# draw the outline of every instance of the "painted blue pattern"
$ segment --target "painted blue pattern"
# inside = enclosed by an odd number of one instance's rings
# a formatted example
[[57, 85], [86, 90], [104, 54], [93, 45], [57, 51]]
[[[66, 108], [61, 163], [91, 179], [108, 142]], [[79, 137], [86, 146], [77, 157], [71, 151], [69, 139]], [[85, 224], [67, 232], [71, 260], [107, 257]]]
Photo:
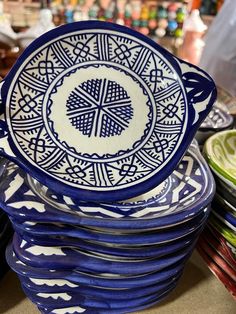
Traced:
[[71, 93], [67, 101], [67, 114], [73, 126], [80, 130], [85, 135], [92, 136], [107, 137], [119, 134], [128, 127], [129, 121], [133, 115], [133, 111], [130, 98], [124, 88], [115, 82], [105, 79], [100, 79], [92, 80], [94, 79], [84, 82], [73, 91]]
[[[124, 228], [131, 231], [135, 229], [149, 229], [164, 226], [168, 226], [185, 221], [199, 213], [201, 209], [209, 204], [213, 197], [215, 187], [213, 178], [207, 165], [198, 150], [191, 148], [171, 176], [166, 180], [157, 188], [139, 198], [130, 199], [125, 202], [109, 203], [82, 202], [53, 192], [28, 176], [17, 166], [11, 163], [7, 165], [3, 163], [0, 167], [0, 171], [6, 168], [1, 177], [0, 188], [0, 205], [8, 214], [20, 220], [28, 216], [28, 220], [42, 222], [60, 222], [79, 225], [121, 229]], [[110, 221], [107, 225], [107, 217]]]
[[198, 125], [210, 109], [215, 97], [215, 85], [207, 74], [175, 58], [163, 49], [145, 37], [124, 27], [102, 22], [82, 22], [60, 27], [42, 36], [26, 51], [7, 77], [2, 89], [2, 95], [6, 111], [7, 122], [11, 137], [11, 148], [19, 157], [16, 161], [28, 170], [42, 182], [70, 197], [79, 191], [82, 200], [109, 201], [125, 199], [144, 193], [160, 183], [169, 175], [184, 153], [195, 133]]

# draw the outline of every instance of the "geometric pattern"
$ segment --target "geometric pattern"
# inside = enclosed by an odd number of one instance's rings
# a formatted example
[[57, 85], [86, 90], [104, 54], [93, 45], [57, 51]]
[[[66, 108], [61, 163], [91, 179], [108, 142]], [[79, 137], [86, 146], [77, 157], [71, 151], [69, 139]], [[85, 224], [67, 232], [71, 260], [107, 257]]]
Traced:
[[228, 127], [229, 123], [229, 119], [227, 113], [226, 115], [224, 111], [218, 109], [217, 105], [215, 106], [213, 106], [211, 110], [201, 125], [201, 129], [216, 128], [222, 128]]
[[124, 88], [114, 81], [103, 79], [90, 79], [92, 80], [85, 81], [72, 91], [67, 101], [67, 114], [73, 126], [74, 126], [85, 135], [99, 137], [107, 137], [121, 134], [121, 132], [127, 128], [129, 124], [129, 122], [133, 115], [133, 111], [130, 98]]
[[133, 200], [111, 204], [105, 203], [104, 204], [88, 203], [83, 202], [76, 204], [75, 200], [68, 198], [65, 200], [62, 195], [54, 193], [38, 182], [36, 186], [33, 180], [27, 180], [25, 172], [20, 169], [17, 165], [10, 163], [6, 170], [7, 172], [0, 185], [0, 202], [4, 204], [7, 210], [11, 208], [17, 213], [23, 217], [28, 217], [29, 220], [35, 220], [34, 216], [46, 220], [51, 216], [52, 218], [59, 213], [49, 204], [54, 204], [54, 207], [61, 208], [62, 212], [59, 215], [63, 215], [63, 211], [67, 213], [77, 213], [79, 217], [91, 217], [94, 224], [94, 215], [98, 218], [111, 218], [116, 219], [122, 222], [122, 218], [149, 218], [151, 219], [161, 217], [171, 213], [186, 212], [193, 210], [194, 206], [202, 202], [208, 202], [209, 195], [209, 188], [213, 190], [212, 179], [208, 174], [208, 170], [205, 163], [199, 157], [199, 153], [195, 154], [195, 150], [190, 148], [174, 171], [168, 178], [168, 183], [165, 187], [166, 192], [161, 190], [155, 193], [155, 189], [149, 194], [142, 196], [141, 199]]
[[[186, 91], [181, 82], [181, 78], [174, 68], [161, 52], [135, 37], [115, 30], [87, 29], [73, 31], [69, 30], [65, 33], [50, 40], [33, 51], [19, 67], [14, 76], [12, 87], [9, 91], [6, 106], [6, 116], [9, 126], [12, 142], [18, 155], [23, 157], [31, 166], [30, 170], [39, 177], [45, 174], [65, 184], [69, 187], [92, 191], [117, 191], [140, 184], [160, 172], [175, 155], [182, 142], [187, 127], [188, 113], [188, 105], [186, 99]], [[126, 85], [116, 81], [116, 77], [106, 78], [96, 77], [96, 69], [100, 67], [107, 67], [121, 72], [133, 80], [139, 87], [147, 102], [143, 105], [148, 108], [146, 118], [147, 122], [141, 136], [126, 150], [118, 150], [113, 154], [95, 155], [77, 151], [77, 148], [61, 141], [53, 127], [53, 122], [49, 119], [51, 107], [51, 97], [69, 76], [76, 72], [90, 67], [93, 74], [93, 78], [87, 78], [70, 91], [65, 104], [66, 116], [61, 117], [61, 124], [65, 118], [77, 130], [79, 135], [83, 134], [89, 140], [94, 137], [105, 142], [123, 136], [130, 127], [135, 117], [134, 105], [131, 101], [131, 95]], [[186, 77], [189, 84], [194, 84], [190, 77]], [[191, 93], [194, 94], [194, 86], [191, 85]], [[100, 92], [105, 85], [105, 93]]]

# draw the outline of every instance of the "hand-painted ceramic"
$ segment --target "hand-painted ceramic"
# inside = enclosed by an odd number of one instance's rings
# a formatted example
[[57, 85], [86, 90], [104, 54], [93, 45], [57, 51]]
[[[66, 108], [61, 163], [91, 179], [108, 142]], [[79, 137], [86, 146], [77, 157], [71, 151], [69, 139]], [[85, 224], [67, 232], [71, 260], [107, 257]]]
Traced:
[[8, 245], [6, 252], [7, 261], [10, 266], [17, 274], [33, 278], [42, 279], [59, 279], [68, 280], [75, 284], [83, 285], [93, 287], [100, 287], [110, 289], [126, 289], [139, 288], [152, 285], [166, 280], [173, 277], [177, 276], [183, 271], [184, 264], [189, 257], [185, 258], [178, 263], [157, 272], [153, 272], [149, 274], [137, 276], [126, 276], [122, 277], [115, 275], [110, 274], [107, 276], [104, 274], [98, 274], [94, 275], [82, 272], [72, 270], [64, 271], [59, 271], [39, 268], [37, 267], [28, 266], [18, 259], [12, 249], [12, 245]]
[[223, 209], [228, 212], [235, 216], [236, 214], [236, 208], [228, 201], [229, 200], [223, 197], [218, 193], [216, 193], [214, 199], [214, 203], [216, 203], [220, 205], [218, 206], [222, 206]]
[[208, 244], [208, 242], [202, 237], [199, 238], [198, 244], [219, 267], [236, 283], [236, 270], [223, 258], [222, 258], [214, 248]]
[[57, 270], [70, 269], [76, 269], [79, 271], [83, 271], [96, 274], [97, 273], [104, 273], [108, 271], [114, 274], [129, 275], [138, 275], [157, 271], [174, 264], [181, 260], [192, 251], [194, 246], [193, 244], [189, 247], [183, 249], [173, 254], [155, 259], [129, 260], [115, 258], [111, 259], [101, 255], [100, 256], [68, 248], [38, 246], [29, 244], [15, 235], [13, 243], [13, 249], [17, 256], [24, 262], [35, 267], [48, 268], [53, 268]]
[[236, 260], [236, 246], [234, 246], [228, 242], [226, 240], [226, 245], [228, 249], [229, 249], [235, 260]]
[[236, 247], [236, 233], [221, 221], [217, 218], [215, 216], [211, 215], [208, 222], [211, 226], [215, 229], [230, 243], [234, 246]]
[[224, 285], [236, 300], [236, 289], [235, 282], [213, 261], [200, 245], [198, 245], [197, 248], [198, 251], [201, 256], [205, 261], [212, 272]]
[[160, 292], [155, 293], [135, 299], [129, 298], [125, 300], [115, 300], [109, 299], [105, 300], [99, 298], [82, 295], [79, 293], [72, 292], [56, 293], [41, 293], [40, 291], [36, 292], [22, 285], [23, 290], [28, 297], [38, 306], [43, 306], [48, 308], [63, 307], [77, 306], [78, 304], [83, 307], [91, 307], [97, 309], [115, 309], [120, 310], [140, 306], [147, 303], [152, 302], [165, 292], [170, 291], [174, 289], [176, 285], [175, 281], [174, 283], [166, 287]]
[[174, 283], [179, 279], [180, 275], [169, 279], [160, 283], [145, 287], [142, 287], [142, 289], [129, 289], [117, 290], [107, 289], [92, 287], [88, 287], [81, 285], [75, 284], [67, 280], [59, 279], [42, 279], [32, 278], [24, 276], [19, 276], [21, 283], [27, 287], [31, 290], [36, 292], [49, 293], [74, 292], [78, 292], [83, 295], [98, 297], [102, 299], [107, 299], [120, 300], [128, 298], [137, 298], [145, 296], [154, 293], [159, 293], [164, 289], [170, 285]]
[[54, 314], [65, 314], [69, 313], [78, 314], [82, 313], [87, 314], [124, 314], [145, 309], [150, 307], [160, 302], [164, 299], [170, 294], [171, 290], [169, 290], [157, 297], [154, 301], [146, 303], [140, 306], [135, 307], [131, 307], [123, 309], [113, 310], [115, 309], [107, 309], [109, 310], [103, 309], [98, 309], [86, 307], [82, 307], [78, 304], [76, 307], [58, 308], [53, 307], [55, 308], [38, 307], [41, 313]]
[[0, 188], [0, 204], [7, 213], [15, 218], [22, 221], [26, 220], [38, 222], [53, 222], [87, 226], [96, 226], [96, 228], [105, 228], [107, 232], [109, 228], [113, 230], [118, 229], [124, 229], [128, 232], [133, 232], [138, 229], [143, 229], [147, 230], [175, 225], [191, 219], [202, 211], [203, 208], [209, 204], [213, 197], [215, 189], [214, 180], [206, 163], [197, 149], [192, 146], [171, 176], [157, 188], [150, 192], [136, 199], [118, 203], [80, 203], [77, 205], [74, 200], [54, 193], [41, 185], [32, 185], [30, 177], [26, 177], [25, 173], [12, 163], [6, 164], [5, 160], [0, 167], [3, 173], [1, 177]]
[[[211, 229], [207, 227], [206, 227], [200, 237], [203, 241], [207, 242], [223, 259], [236, 271], [236, 260], [235, 256], [234, 256], [226, 243], [225, 239], [218, 233], [214, 232], [215, 231]], [[217, 234], [217, 238], [216, 236]]]
[[215, 216], [226, 225], [233, 231], [236, 232], [236, 217], [235, 217], [228, 212], [221, 208], [221, 207], [214, 204], [213, 206], [212, 204], [212, 214]]
[[222, 131], [233, 128], [234, 120], [232, 116], [230, 114], [219, 107], [218, 103], [212, 107], [212, 108], [208, 115], [199, 128], [197, 132], [195, 137], [201, 146], [206, 140], [206, 139], [213, 135], [213, 134], [217, 132]]
[[109, 245], [105, 244], [103, 245], [80, 239], [71, 238], [63, 237], [39, 237], [35, 236], [33, 237], [29, 237], [24, 234], [23, 238], [29, 243], [36, 245], [48, 246], [52, 246], [71, 247], [71, 248], [83, 250], [100, 254], [105, 254], [111, 256], [118, 256], [121, 258], [137, 259], [146, 258], [156, 258], [173, 253], [192, 244], [198, 236], [202, 229], [201, 227], [197, 232], [194, 232], [182, 238], [169, 243], [165, 243], [161, 245], [157, 245], [139, 246], [132, 246], [128, 247], [114, 246], [114, 244]]
[[227, 184], [218, 177], [215, 174], [214, 178], [215, 178], [217, 194], [226, 200], [226, 202], [230, 204], [230, 205], [236, 213], [236, 201], [235, 192], [234, 188], [233, 188]]
[[97, 244], [109, 243], [123, 245], [143, 245], [141, 246], [148, 245], [166, 243], [179, 239], [191, 233], [200, 229], [207, 219], [209, 214], [210, 208], [205, 208], [198, 216], [182, 225], [162, 230], [154, 232], [146, 232], [134, 234], [135, 233], [127, 234], [117, 233], [113, 234], [109, 233], [109, 234], [100, 232], [93, 230], [81, 227], [76, 227], [72, 225], [53, 224], [27, 223], [20, 223], [11, 218], [14, 228], [18, 233], [24, 237], [24, 234], [30, 237], [47, 235], [49, 237], [54, 236], [79, 238], [80, 239], [92, 241]]
[[236, 193], [236, 130], [229, 130], [227, 131], [220, 132], [214, 135], [207, 140], [204, 146], [204, 152], [208, 162], [211, 168], [214, 172], [221, 180], [225, 182], [233, 188]]
[[217, 132], [221, 130], [223, 131], [223, 130], [228, 128], [232, 128], [233, 124], [233, 117], [227, 112], [219, 107], [218, 103], [216, 101], [216, 104], [214, 105], [209, 113], [206, 118], [201, 125], [199, 129], [203, 131], [208, 131], [213, 129]]
[[200, 69], [178, 59], [150, 39], [128, 28], [114, 24], [96, 21], [87, 21], [60, 26], [36, 39], [22, 54], [1, 85], [2, 107], [6, 117], [1, 120], [2, 136], [1, 142], [2, 154], [13, 160], [39, 181], [57, 192], [83, 200], [108, 201], [122, 200], [142, 194], [152, 189], [165, 180], [173, 171], [185, 152], [199, 126], [210, 110], [216, 98], [216, 87], [211, 78]]

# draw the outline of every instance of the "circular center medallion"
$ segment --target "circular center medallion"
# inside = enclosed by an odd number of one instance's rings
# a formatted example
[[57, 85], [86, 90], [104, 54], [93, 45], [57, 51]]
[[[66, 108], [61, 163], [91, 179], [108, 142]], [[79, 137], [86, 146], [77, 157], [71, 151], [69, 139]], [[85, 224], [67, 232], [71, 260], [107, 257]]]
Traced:
[[114, 81], [105, 78], [103, 79], [94, 79], [88, 80], [82, 83], [71, 92], [66, 102], [67, 110], [67, 115], [72, 125], [84, 135], [91, 137], [107, 137], [119, 135], [128, 127], [133, 115], [133, 109], [131, 104], [131, 100], [125, 89], [120, 85]]
[[152, 133], [155, 122], [156, 108], [153, 96], [148, 91], [148, 87], [137, 77], [120, 66], [113, 67], [103, 62], [103, 64], [92, 64], [84, 66], [76, 66], [60, 75], [58, 77], [50, 87], [44, 99], [44, 113], [45, 123], [51, 138], [56, 144], [73, 156], [79, 156], [87, 160], [96, 159], [100, 160], [120, 157], [126, 155], [142, 146]]

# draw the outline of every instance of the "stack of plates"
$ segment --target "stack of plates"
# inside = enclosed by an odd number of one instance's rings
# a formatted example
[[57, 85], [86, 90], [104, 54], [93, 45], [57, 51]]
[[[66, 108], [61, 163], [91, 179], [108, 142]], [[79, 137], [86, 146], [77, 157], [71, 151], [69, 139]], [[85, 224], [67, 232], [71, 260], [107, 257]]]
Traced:
[[236, 202], [236, 130], [220, 132], [208, 139], [204, 147], [204, 151], [208, 162], [215, 177], [216, 181], [216, 186], [217, 192], [212, 203], [212, 212], [208, 223], [208, 227], [204, 231], [198, 244], [198, 249], [200, 253], [206, 261], [210, 268], [223, 283], [236, 299], [236, 291], [235, 287], [236, 279]]
[[63, 25], [39, 37], [25, 50], [0, 86], [4, 114], [0, 120], [0, 152], [12, 162], [2, 163], [2, 178], [0, 186], [0, 203], [8, 214], [16, 232], [13, 243], [8, 249], [7, 256], [9, 264], [19, 275], [25, 293], [44, 313], [75, 313], [87, 311], [91, 313], [122, 313], [144, 308], [160, 301], [174, 288], [209, 214], [209, 208], [214, 192], [214, 181], [206, 163], [201, 156], [195, 144], [186, 152], [199, 126], [211, 109], [216, 97], [216, 88], [214, 82], [205, 72], [173, 56], [148, 38], [128, 28], [114, 24], [95, 21]]
[[207, 139], [216, 133], [233, 128], [234, 122], [233, 116], [227, 112], [227, 107], [218, 101], [213, 107], [207, 117], [203, 122], [197, 132], [195, 137], [201, 147], [204, 144]]
[[13, 233], [11, 224], [5, 212], [1, 209], [0, 210], [0, 279], [2, 278], [8, 269], [8, 266], [6, 262], [5, 255], [5, 251], [8, 243], [12, 236], [12, 232]]
[[16, 231], [12, 245], [8, 248], [7, 259], [10, 266], [19, 275], [25, 294], [45, 312], [53, 312], [56, 308], [79, 307], [91, 311], [96, 309], [100, 313], [112, 311], [119, 313], [137, 310], [151, 305], [159, 301], [175, 287], [182, 272], [185, 263], [190, 256], [199, 234], [202, 230], [209, 213], [209, 205], [214, 194], [214, 182], [206, 164], [196, 147], [192, 145], [174, 172], [158, 187], [139, 197], [122, 202], [97, 204], [93, 203], [85, 203], [77, 204], [50, 191], [44, 186], [36, 181], [14, 164], [6, 161], [2, 162], [1, 169], [6, 168], [1, 177], [0, 192], [0, 203], [8, 214]]

